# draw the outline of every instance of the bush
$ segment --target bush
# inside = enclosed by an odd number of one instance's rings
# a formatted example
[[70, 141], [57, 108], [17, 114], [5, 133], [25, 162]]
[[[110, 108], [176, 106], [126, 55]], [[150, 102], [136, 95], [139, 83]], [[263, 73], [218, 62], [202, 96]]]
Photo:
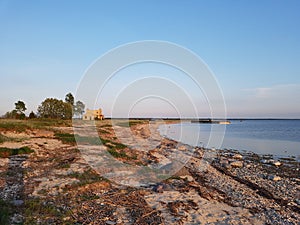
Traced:
[[29, 115], [29, 119], [33, 119], [37, 117], [33, 111], [31, 111], [31, 113]]
[[26, 146], [25, 147], [17, 148], [14, 149], [3, 147], [0, 148], [0, 158], [8, 158], [9, 156], [23, 154], [28, 154], [34, 152], [33, 150]]

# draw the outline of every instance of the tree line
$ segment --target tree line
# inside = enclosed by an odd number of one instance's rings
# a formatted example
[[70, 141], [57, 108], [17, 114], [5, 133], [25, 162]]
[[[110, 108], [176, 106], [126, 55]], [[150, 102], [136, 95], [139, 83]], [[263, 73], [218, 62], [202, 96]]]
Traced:
[[[68, 93], [65, 97], [64, 101], [54, 98], [47, 98], [38, 106], [36, 115], [32, 110], [28, 117], [29, 119], [38, 118], [62, 119], [70, 119], [74, 116], [81, 117], [85, 110], [85, 104], [81, 101], [76, 101], [72, 93]], [[25, 111], [27, 110], [25, 103], [20, 100], [15, 103], [15, 109], [6, 113], [3, 117], [5, 118], [18, 119], [26, 119]]]

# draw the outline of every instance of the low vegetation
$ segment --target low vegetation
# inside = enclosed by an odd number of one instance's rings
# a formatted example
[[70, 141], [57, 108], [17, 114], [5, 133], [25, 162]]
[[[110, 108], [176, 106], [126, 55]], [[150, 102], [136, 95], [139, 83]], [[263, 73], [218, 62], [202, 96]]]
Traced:
[[101, 145], [100, 139], [97, 137], [88, 137], [80, 136], [76, 134], [75, 135], [71, 133], [63, 133], [57, 132], [56, 134], [55, 132], [55, 137], [63, 142], [63, 143], [68, 144], [74, 145], [77, 143], [86, 144], [97, 145]]
[[55, 127], [68, 126], [66, 127], [72, 126], [72, 121], [70, 120], [66, 120], [46, 119], [39, 119], [25, 120], [5, 119], [0, 119], [0, 130], [12, 131], [17, 132], [25, 132], [26, 130], [41, 129], [53, 129], [50, 127]]
[[10, 141], [8, 140], [11, 139], [1, 134], [0, 135], [0, 143], [2, 143], [6, 141]]
[[24, 223], [25, 225], [38, 224], [37, 222], [37, 218], [48, 222], [50, 222], [46, 224], [49, 224], [54, 222], [52, 218], [56, 218], [56, 220], [60, 221], [68, 214], [67, 210], [58, 210], [56, 205], [55, 205], [50, 201], [46, 201], [40, 198], [30, 198], [25, 201], [25, 208], [24, 212], [25, 216], [26, 219]]
[[93, 183], [101, 181], [108, 181], [107, 179], [102, 177], [93, 170], [91, 168], [83, 173], [75, 172], [70, 174], [69, 177], [75, 178], [79, 180], [79, 182], [72, 185], [75, 186], [84, 186], [84, 185]]
[[126, 127], [130, 127], [138, 124], [142, 124], [149, 121], [145, 120], [130, 120], [128, 121], [121, 121], [116, 123], [117, 126]]
[[13, 155], [25, 154], [29, 154], [35, 151], [33, 151], [33, 150], [26, 146], [25, 147], [17, 148], [12, 149], [12, 148], [1, 147], [0, 150], [0, 158], [6, 158]]
[[9, 224], [9, 219], [12, 212], [11, 207], [9, 203], [1, 199], [0, 200], [0, 224], [4, 225]]

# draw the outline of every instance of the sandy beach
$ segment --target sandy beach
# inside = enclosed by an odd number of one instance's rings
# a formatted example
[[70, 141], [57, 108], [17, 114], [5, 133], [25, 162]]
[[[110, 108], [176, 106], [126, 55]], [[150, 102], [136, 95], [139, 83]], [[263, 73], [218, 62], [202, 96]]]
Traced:
[[[74, 126], [76, 140], [72, 139], [73, 128], [69, 126], [33, 129], [28, 129], [18, 132], [1, 128], [1, 134], [10, 139], [0, 144], [1, 148], [20, 148], [26, 146], [33, 150], [33, 153], [14, 155], [0, 158], [0, 189], [1, 207], [6, 210], [9, 223], [40, 224], [300, 224], [300, 178], [299, 163], [290, 159], [283, 161], [273, 160], [271, 156], [265, 157], [252, 153], [229, 150], [214, 150], [188, 146], [160, 136], [157, 131], [158, 124], [150, 124], [146, 121], [135, 121], [128, 125], [118, 121], [111, 127], [111, 120], [97, 122], [97, 127], [93, 128], [90, 124], [79, 123]], [[95, 131], [101, 137], [102, 145], [96, 142]]]

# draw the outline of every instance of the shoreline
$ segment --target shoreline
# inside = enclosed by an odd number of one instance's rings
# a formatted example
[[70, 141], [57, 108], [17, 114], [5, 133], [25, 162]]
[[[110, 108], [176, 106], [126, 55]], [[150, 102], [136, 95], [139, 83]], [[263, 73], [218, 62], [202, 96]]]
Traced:
[[[300, 156], [299, 152], [297, 153], [294, 149], [298, 147], [297, 145], [299, 142], [292, 140], [279, 139], [265, 138], [266, 139], [241, 136], [236, 136], [232, 135], [226, 136], [224, 134], [224, 138], [222, 146], [225, 146], [217, 149], [221, 151], [238, 151], [241, 153], [245, 152], [259, 155], [262, 158], [268, 158], [272, 157], [275, 160], [289, 161], [293, 161], [300, 162]], [[209, 138], [210, 133], [204, 131], [202, 139], [206, 140], [203, 142], [200, 142], [202, 147], [205, 146], [204, 142], [207, 142], [208, 136]], [[193, 128], [192, 123], [187, 123], [185, 122], [173, 122], [173, 124], [183, 124], [188, 126], [191, 124], [191, 128]], [[175, 137], [170, 136], [161, 134], [166, 138], [173, 140], [178, 141]], [[190, 145], [191, 140], [186, 138], [182, 141], [186, 144]], [[189, 136], [193, 130], [191, 129], [184, 134]], [[177, 132], [177, 129], [172, 129], [173, 134]], [[216, 147], [211, 147], [206, 146], [206, 148], [211, 149]], [[280, 152], [280, 149], [285, 149], [285, 151]], [[244, 146], [243, 143], [247, 143]], [[193, 146], [198, 146], [196, 145], [193, 144]]]
[[[151, 134], [152, 128], [147, 121], [131, 121], [130, 125], [118, 123], [114, 130], [109, 121], [96, 121], [97, 131], [96, 136], [100, 135], [103, 145], [100, 149], [91, 133], [89, 123], [82, 123], [77, 126], [83, 129], [80, 138], [92, 153], [89, 158], [85, 158], [82, 151], [78, 150], [78, 146], [73, 134], [73, 127], [59, 127], [28, 129], [18, 133], [11, 131], [1, 132], [11, 140], [3, 143], [0, 147], [18, 148], [24, 146], [30, 147], [35, 153], [28, 154], [24, 160], [15, 160], [15, 157], [5, 158], [0, 158], [0, 196], [8, 196], [5, 203], [15, 213], [11, 215], [11, 220], [30, 223], [38, 220], [42, 224], [56, 223], [61, 224], [67, 223], [108, 224], [198, 224], [203, 223], [218, 224], [222, 223], [231, 224], [300, 224], [300, 183], [298, 165], [290, 166], [270, 161], [261, 162], [261, 158], [254, 154], [241, 154], [235, 151], [226, 151], [220, 152], [216, 150], [191, 147], [163, 137]], [[103, 170], [96, 171], [92, 168], [89, 160], [93, 160], [100, 151], [108, 153], [117, 161], [128, 167]], [[149, 176], [131, 177], [130, 173], [119, 173], [130, 168], [144, 168], [160, 171], [154, 175], [168, 174], [166, 178], [160, 177], [152, 183]], [[145, 185], [127, 186], [121, 183], [122, 179], [136, 185], [136, 180]], [[131, 131], [136, 139], [120, 139], [122, 135], [126, 136]], [[22, 169], [14, 171], [22, 175], [7, 173], [13, 170], [12, 165]], [[18, 188], [20, 194], [16, 196], [14, 187]], [[141, 151], [133, 147], [138, 143]], [[109, 179], [107, 174], [118, 177]], [[126, 140], [131, 147], [125, 146]]]
[[[199, 185], [199, 181], [204, 182], [203, 186], [211, 191], [219, 197], [223, 202], [235, 207], [250, 208], [250, 211], [255, 211], [254, 209], [262, 208], [266, 211], [276, 208], [280, 211], [284, 208], [290, 211], [290, 218], [296, 218], [300, 211], [300, 170], [300, 162], [292, 162], [287, 159], [287, 162], [273, 160], [270, 155], [261, 156], [251, 152], [245, 152], [234, 150], [214, 150], [195, 147], [195, 154], [183, 168], [188, 170], [190, 175], [181, 176]], [[162, 148], [160, 145], [160, 150], [170, 150], [168, 143]], [[246, 197], [240, 198], [240, 192], [245, 193], [252, 193], [253, 195], [246, 194]], [[179, 142], [166, 138], [177, 146]], [[234, 187], [240, 186], [240, 190], [232, 189], [232, 183]], [[203, 164], [207, 164], [206, 169], [203, 170]], [[205, 157], [206, 152], [209, 152], [209, 156]], [[265, 221], [275, 222], [271, 219]], [[223, 186], [218, 182], [223, 181]], [[215, 158], [209, 158], [212, 154]], [[136, 125], [142, 127], [145, 125]]]

